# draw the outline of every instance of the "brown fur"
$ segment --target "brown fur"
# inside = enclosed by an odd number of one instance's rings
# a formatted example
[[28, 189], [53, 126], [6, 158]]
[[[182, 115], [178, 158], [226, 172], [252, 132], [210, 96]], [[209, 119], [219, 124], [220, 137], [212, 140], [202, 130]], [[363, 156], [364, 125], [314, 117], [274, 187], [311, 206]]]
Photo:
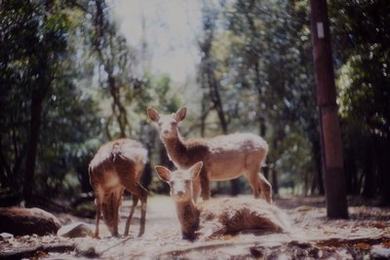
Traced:
[[177, 214], [179, 221], [181, 225], [182, 235], [183, 239], [193, 240], [197, 238], [196, 237], [195, 232], [198, 230], [199, 226], [199, 216], [200, 212], [192, 201], [187, 201], [185, 202], [177, 202], [176, 205]]
[[[279, 209], [263, 200], [230, 198], [220, 199], [215, 199], [195, 205], [191, 185], [182, 185], [187, 183], [198, 176], [202, 166], [202, 162], [198, 162], [187, 170], [179, 170], [172, 172], [168, 169], [162, 166], [155, 166], [156, 170], [161, 179], [170, 184], [171, 196], [176, 204], [177, 214], [181, 227], [182, 235], [184, 239], [194, 240], [199, 237], [206, 238], [211, 238], [228, 234], [235, 234], [239, 232], [254, 232], [258, 234], [287, 231], [288, 225]], [[182, 187], [186, 187], [186, 191], [181, 191]]]
[[209, 238], [229, 234], [233, 235], [242, 232], [253, 232], [257, 234], [286, 232], [289, 229], [283, 213], [279, 209], [263, 200], [259, 200], [238, 198], [225, 198], [223, 199], [217, 199], [200, 203], [198, 206], [200, 213], [200, 221], [198, 235]]
[[141, 144], [133, 140], [127, 139], [119, 139], [114, 141], [104, 144], [98, 151], [90, 163], [89, 170], [91, 185], [95, 193], [96, 201], [96, 225], [95, 236], [99, 237], [99, 223], [101, 212], [103, 213], [104, 220], [110, 231], [113, 236], [118, 236], [119, 207], [123, 193], [125, 189], [131, 193], [133, 197], [133, 204], [128, 218], [126, 224], [124, 235], [128, 235], [130, 223], [136, 206], [139, 200], [141, 200], [141, 222], [139, 236], [144, 234], [147, 196], [147, 192], [140, 183], [140, 179], [143, 172], [144, 166], [147, 159], [147, 151], [143, 148]]
[[251, 134], [235, 134], [218, 136], [213, 138], [203, 138], [184, 140], [181, 136], [178, 127], [178, 123], [184, 119], [186, 114], [186, 109], [182, 108], [172, 115], [160, 115], [154, 108], [149, 108], [147, 112], [150, 119], [159, 124], [160, 136], [170, 158], [178, 168], [182, 168], [187, 169], [196, 162], [201, 161], [205, 164], [199, 177], [194, 182], [194, 190], [195, 202], [201, 190], [202, 199], [207, 200], [209, 197], [209, 180], [219, 181], [235, 179], [243, 175], [247, 178], [255, 197], [262, 197], [270, 203], [272, 202], [272, 192], [271, 185], [260, 172], [261, 167], [268, 153], [268, 145], [261, 137]]

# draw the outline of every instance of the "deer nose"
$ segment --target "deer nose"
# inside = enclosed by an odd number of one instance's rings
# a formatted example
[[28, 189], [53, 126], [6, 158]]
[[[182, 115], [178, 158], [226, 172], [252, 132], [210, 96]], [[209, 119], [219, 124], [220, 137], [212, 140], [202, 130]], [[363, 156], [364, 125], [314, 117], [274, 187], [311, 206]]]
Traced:
[[184, 192], [182, 191], [178, 191], [177, 194], [179, 196], [183, 196], [184, 194]]

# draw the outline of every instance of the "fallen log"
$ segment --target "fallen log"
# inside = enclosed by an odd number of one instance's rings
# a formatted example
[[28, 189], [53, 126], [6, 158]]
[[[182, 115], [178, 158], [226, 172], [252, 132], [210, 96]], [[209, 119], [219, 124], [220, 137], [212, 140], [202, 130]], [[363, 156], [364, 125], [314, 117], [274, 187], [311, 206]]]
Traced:
[[8, 251], [0, 252], [0, 259], [15, 259], [30, 258], [35, 256], [40, 253], [46, 253], [46, 254], [51, 252], [62, 253], [70, 251], [72, 251], [75, 249], [75, 245], [72, 243], [73, 244], [67, 243], [61, 243], [57, 244], [52, 244], [35, 246], [33, 247], [19, 248], [12, 250]]

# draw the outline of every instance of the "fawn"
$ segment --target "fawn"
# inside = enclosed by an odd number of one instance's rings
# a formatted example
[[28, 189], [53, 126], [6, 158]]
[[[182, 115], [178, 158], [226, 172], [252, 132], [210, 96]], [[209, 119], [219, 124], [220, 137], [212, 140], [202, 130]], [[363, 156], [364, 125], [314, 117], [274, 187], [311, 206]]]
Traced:
[[237, 198], [213, 199], [196, 205], [193, 199], [192, 180], [198, 176], [204, 163], [198, 162], [186, 170], [180, 170], [172, 171], [162, 166], [154, 166], [161, 180], [168, 183], [170, 187], [170, 196], [175, 202], [177, 211], [177, 215], [181, 226], [182, 235], [183, 239], [192, 240], [197, 239], [199, 235], [209, 238], [229, 234], [234, 234], [243, 231], [249, 231], [258, 233], [273, 232], [282, 232], [287, 231], [287, 224], [281, 212], [274, 206], [261, 199], [260, 200], [252, 199], [246, 200]]
[[157, 123], [160, 134], [160, 138], [164, 144], [169, 157], [174, 163], [176, 167], [186, 169], [198, 161], [203, 161], [204, 166], [201, 171], [199, 177], [194, 180], [193, 186], [195, 202], [200, 192], [204, 201], [210, 197], [209, 184], [210, 180], [217, 181], [221, 181], [234, 179], [244, 175], [248, 180], [253, 192], [255, 198], [262, 197], [268, 202], [272, 204], [272, 189], [270, 184], [260, 172], [261, 167], [268, 153], [268, 146], [265, 140], [256, 135], [247, 133], [239, 133], [227, 135], [223, 135], [208, 139], [204, 138], [184, 140], [179, 131], [178, 125], [186, 116], [186, 108], [182, 107], [176, 113], [169, 115], [161, 115], [153, 108], [148, 108], [147, 113], [150, 120]]
[[99, 237], [99, 222], [102, 211], [105, 222], [113, 236], [118, 236], [118, 213], [123, 193], [125, 189], [132, 194], [133, 202], [125, 227], [124, 235], [127, 236], [129, 231], [130, 223], [138, 201], [141, 200], [141, 216], [139, 236], [143, 235], [145, 228], [146, 207], [147, 199], [147, 191], [140, 183], [140, 179], [142, 175], [147, 158], [147, 151], [139, 142], [129, 139], [120, 139], [107, 143], [100, 147], [89, 165], [90, 182], [95, 194], [96, 214], [96, 224], [95, 237]]

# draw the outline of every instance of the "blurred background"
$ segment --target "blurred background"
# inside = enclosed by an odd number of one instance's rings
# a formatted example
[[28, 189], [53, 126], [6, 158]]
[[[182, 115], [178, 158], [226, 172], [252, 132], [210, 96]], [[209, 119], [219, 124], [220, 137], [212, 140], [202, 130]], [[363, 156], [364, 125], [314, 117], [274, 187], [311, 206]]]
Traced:
[[[231, 0], [209, 1], [175, 0], [132, 1], [120, 0], [87, 0], [19, 1], [1, 0], [0, 8], [0, 205], [13, 205], [25, 199], [33, 204], [43, 203], [55, 207], [70, 207], [89, 195], [90, 189], [87, 165], [100, 145], [115, 138], [127, 137], [141, 141], [148, 150], [150, 159], [145, 171], [143, 182], [152, 193], [167, 193], [168, 189], [156, 176], [152, 170], [155, 163], [172, 167], [156, 130], [147, 119], [145, 111], [148, 106], [153, 106], [163, 113], [174, 112], [181, 106], [188, 106], [188, 116], [181, 126], [181, 132], [186, 137], [210, 137], [220, 134], [239, 132], [252, 132], [263, 136], [270, 145], [270, 152], [263, 172], [272, 185], [276, 196], [311, 196], [325, 194], [322, 175], [318, 115], [316, 105], [312, 49], [310, 30], [309, 4], [307, 0]], [[329, 2], [329, 14], [343, 144], [346, 188], [348, 194], [390, 203], [388, 176], [390, 152], [390, 0], [335, 0]], [[212, 192], [220, 194], [251, 193], [244, 178], [237, 181], [213, 183]], [[32, 190], [30, 195], [23, 194], [23, 189]]]

